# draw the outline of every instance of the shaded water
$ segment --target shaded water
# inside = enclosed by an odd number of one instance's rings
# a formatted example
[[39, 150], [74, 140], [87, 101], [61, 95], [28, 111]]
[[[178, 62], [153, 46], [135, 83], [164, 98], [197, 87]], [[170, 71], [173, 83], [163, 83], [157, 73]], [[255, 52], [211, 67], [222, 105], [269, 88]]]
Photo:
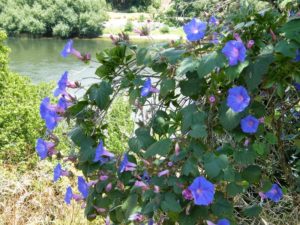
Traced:
[[[57, 81], [64, 72], [65, 71], [69, 71], [71, 80], [78, 80], [84, 77], [90, 76], [94, 76], [95, 71], [99, 64], [93, 63], [86, 65], [75, 58], [71, 56], [63, 58], [59, 55], [67, 40], [51, 39], [35, 39], [13, 38], [8, 40], [7, 39], [7, 44], [11, 50], [9, 61], [9, 65], [11, 70], [23, 75], [30, 77], [33, 83]], [[82, 52], [90, 52], [93, 59], [95, 59], [96, 53], [112, 46], [111, 42], [108, 40], [97, 39], [93, 40], [88, 39], [86, 40], [74, 40], [74, 47]]]

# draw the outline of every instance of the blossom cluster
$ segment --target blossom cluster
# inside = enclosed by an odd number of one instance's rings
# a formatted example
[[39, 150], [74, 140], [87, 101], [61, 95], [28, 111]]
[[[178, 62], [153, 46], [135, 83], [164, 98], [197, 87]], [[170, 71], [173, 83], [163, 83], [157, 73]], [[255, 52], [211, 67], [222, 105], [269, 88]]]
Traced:
[[[104, 139], [97, 139], [92, 146], [92, 165], [96, 164], [100, 168], [95, 179], [89, 181], [89, 176], [77, 176], [77, 193], [71, 186], [67, 187], [64, 200], [68, 205], [74, 200], [81, 203], [85, 207], [89, 197], [95, 195], [95, 190], [100, 189], [99, 196], [107, 196], [117, 190], [123, 193], [133, 193], [138, 192], [146, 195], [152, 193], [159, 195], [169, 191], [158, 185], [174, 175], [174, 179], [182, 176], [179, 171], [174, 173], [177, 162], [174, 158], [180, 157], [187, 151], [181, 150], [179, 144], [182, 139], [174, 135], [170, 139], [169, 149], [174, 147], [174, 154], [169, 158], [164, 156], [154, 161], [149, 160], [144, 156], [150, 148], [142, 146], [144, 140], [155, 144], [154, 139], [148, 140], [143, 133], [142, 138], [134, 143], [138, 145], [140, 152], [127, 151], [121, 156], [115, 155], [106, 148]], [[232, 32], [231, 40], [225, 41], [224, 35], [218, 32], [218, 27], [221, 22], [217, 17], [211, 16], [207, 23], [195, 18], [183, 26], [189, 46], [200, 46], [207, 38], [211, 47], [220, 50], [220, 55], [226, 59], [226, 68], [238, 68], [245, 60], [250, 60], [248, 56], [255, 47], [255, 40], [248, 40], [246, 45], [238, 34]], [[233, 85], [226, 86], [225, 107], [229, 115], [238, 116], [237, 125], [241, 127], [236, 129], [243, 135], [244, 146], [248, 146], [264, 126], [264, 117], [257, 115], [251, 107], [254, 101], [254, 95], [253, 91], [240, 84], [237, 80]], [[204, 167], [195, 165], [194, 170], [199, 167], [198, 175], [193, 175], [192, 179], [188, 180], [186, 175], [179, 183], [175, 184], [180, 198], [173, 201], [171, 197], [171, 202], [175, 204], [180, 202], [188, 205], [186, 209], [187, 216], [190, 207], [204, 207], [214, 205], [218, 194], [224, 188], [206, 173], [205, 162]], [[50, 134], [64, 117], [69, 107], [76, 103], [77, 99], [69, 93], [69, 88], [80, 88], [80, 83], [68, 81], [68, 72], [64, 72], [54, 92], [54, 97], [59, 97], [57, 104], [51, 104], [51, 98], [44, 98], [40, 106], [41, 118], [45, 121], [48, 132]], [[145, 79], [140, 78], [137, 82], [133, 81], [135, 94], [138, 93], [139, 104], [146, 102], [152, 97], [160, 99], [163, 87], [159, 81], [152, 81], [150, 76]], [[37, 154], [43, 159], [57, 155], [58, 160], [63, 158], [57, 149], [58, 140], [52, 135], [49, 135], [50, 141], [39, 138], [36, 145]], [[262, 202], [266, 199], [277, 202], [283, 198], [283, 192], [278, 183], [271, 183], [269, 190], [258, 192]], [[156, 223], [161, 224], [154, 215], [149, 216], [138, 209], [127, 218], [137, 224], [142, 224], [146, 222], [150, 225]], [[64, 58], [71, 55], [84, 62], [91, 59], [89, 55], [82, 56], [80, 52], [73, 48], [73, 41], [68, 41], [61, 54]], [[58, 163], [54, 169], [53, 179], [54, 183], [63, 177], [73, 176], [72, 172], [65, 169], [63, 164]], [[230, 225], [232, 218], [223, 215], [209, 217], [210, 220], [204, 220], [209, 225]], [[87, 216], [95, 218], [98, 214], [107, 216], [106, 224], [110, 224], [110, 208], [100, 207], [93, 203], [94, 214]], [[208, 100], [210, 109], [214, 108], [220, 109], [217, 94], [205, 95]], [[187, 116], [193, 130], [194, 122], [199, 120], [199, 113], [192, 112]], [[211, 166], [216, 170], [223, 165], [215, 165], [220, 162], [214, 159]], [[213, 35], [205, 35], [208, 30]], [[293, 61], [298, 61], [298, 51], [296, 57]], [[215, 157], [219, 156], [220, 148], [216, 154]], [[126, 182], [121, 179], [129, 178]], [[296, 90], [298, 83], [294, 83]], [[189, 130], [185, 135], [190, 135]], [[116, 45], [120, 43], [114, 40]], [[154, 158], [161, 152], [157, 152]], [[159, 167], [153, 166], [158, 163]], [[156, 122], [151, 119], [151, 123]], [[198, 135], [200, 131], [196, 129]], [[137, 155], [139, 159], [135, 160]], [[163, 118], [159, 122], [163, 122]]]

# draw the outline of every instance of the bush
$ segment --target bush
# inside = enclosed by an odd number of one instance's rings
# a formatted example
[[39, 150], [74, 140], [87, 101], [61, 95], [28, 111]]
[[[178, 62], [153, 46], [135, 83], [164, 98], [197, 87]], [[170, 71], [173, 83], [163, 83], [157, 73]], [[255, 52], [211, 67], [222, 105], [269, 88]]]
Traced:
[[28, 78], [22, 77], [18, 74], [12, 73], [7, 70], [7, 56], [8, 50], [3, 45], [4, 36], [3, 32], [0, 32], [0, 61], [1, 65], [0, 70], [0, 161], [3, 163], [9, 163], [9, 164], [22, 162], [22, 161], [29, 165], [37, 160], [37, 158], [34, 153], [36, 138], [40, 136], [45, 130], [42, 125], [42, 121], [39, 118], [39, 106], [41, 98], [49, 94], [51, 87], [45, 84], [36, 86], [31, 84]]
[[[115, 224], [141, 223], [178, 224], [183, 225], [212, 223], [223, 224], [257, 224], [261, 222], [260, 214], [266, 208], [284, 205], [288, 193], [297, 201], [299, 194], [299, 136], [300, 122], [299, 118], [300, 64], [300, 19], [298, 15], [288, 18], [285, 12], [280, 12], [277, 7], [268, 6], [263, 12], [258, 11], [246, 4], [235, 8], [245, 14], [233, 22], [224, 18], [217, 23], [215, 18], [206, 18], [209, 23], [194, 20], [186, 24], [186, 34], [187, 42], [180, 40], [170, 43], [138, 48], [134, 45], [121, 43], [112, 48], [101, 52], [96, 56], [99, 63], [96, 74], [101, 80], [91, 85], [81, 99], [74, 101], [64, 114], [66, 120], [75, 123], [69, 137], [77, 147], [77, 160], [73, 160], [75, 166], [84, 177], [78, 177], [78, 188], [85, 206], [85, 214], [90, 221], [98, 217], [106, 217]], [[122, 158], [108, 153], [106, 116], [112, 103], [119, 93], [127, 94], [137, 121], [134, 134], [128, 141], [128, 149]], [[78, 196], [71, 193], [70, 186], [66, 193], [66, 203], [70, 204], [73, 199], [78, 200]], [[290, 214], [293, 210], [290, 205], [284, 214]], [[53, 109], [48, 108], [48, 114], [55, 117]], [[58, 159], [66, 169], [69, 164]], [[47, 140], [53, 141], [52, 136], [46, 136]], [[298, 224], [297, 220], [288, 224]]]
[[22, 1], [10, 1], [6, 4], [4, 4], [4, 9], [0, 13], [0, 28], [6, 30], [9, 35], [16, 35], [23, 33], [35, 36], [58, 36], [64, 38], [73, 36], [88, 37], [95, 37], [102, 34], [103, 24], [107, 17], [105, 12], [106, 8], [106, 4], [104, 0], [89, 0], [85, 1], [81, 0], [68, 1], [56, 0], [39, 0], [35, 1], [27, 0]]
[[164, 26], [160, 28], [160, 32], [164, 34], [167, 33], [171, 32], [170, 31], [168, 26], [166, 25], [164, 25]]
[[131, 119], [131, 107], [128, 101], [125, 97], [118, 97], [113, 103], [107, 116], [107, 125], [108, 123], [107, 132], [107, 140], [106, 144], [109, 150], [121, 156], [128, 148], [127, 143], [133, 131], [134, 125], [133, 121]]
[[124, 30], [126, 32], [132, 32], [133, 30], [133, 25], [132, 21], [128, 20], [125, 25]]

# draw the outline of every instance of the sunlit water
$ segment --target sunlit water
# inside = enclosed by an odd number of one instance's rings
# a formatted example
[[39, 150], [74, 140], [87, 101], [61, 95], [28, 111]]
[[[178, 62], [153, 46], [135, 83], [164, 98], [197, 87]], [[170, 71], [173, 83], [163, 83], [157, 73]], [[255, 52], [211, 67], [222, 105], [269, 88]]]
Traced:
[[[95, 77], [95, 71], [99, 64], [97, 63], [91, 63], [86, 65], [75, 58], [71, 56], [63, 58], [59, 55], [67, 40], [51, 39], [37, 39], [15, 38], [10, 38], [6, 43], [9, 47], [11, 49], [9, 66], [12, 71], [17, 72], [22, 75], [30, 77], [33, 83], [57, 81], [65, 71], [69, 71], [69, 80], [80, 80], [86, 83], [86, 80], [82, 80], [82, 78], [89, 77]], [[74, 47], [82, 52], [88, 52], [92, 54], [92, 59], [96, 60], [96, 53], [108, 48], [112, 47], [111, 41], [107, 39], [74, 39]], [[143, 42], [139, 45], [146, 45], [150, 42]]]

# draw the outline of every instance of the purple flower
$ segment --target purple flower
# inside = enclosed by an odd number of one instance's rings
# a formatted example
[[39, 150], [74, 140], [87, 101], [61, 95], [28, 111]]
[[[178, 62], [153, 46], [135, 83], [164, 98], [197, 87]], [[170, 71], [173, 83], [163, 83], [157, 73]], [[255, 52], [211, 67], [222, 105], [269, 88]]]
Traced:
[[193, 41], [197, 41], [201, 39], [205, 36], [205, 32], [207, 27], [206, 23], [201, 21], [201, 20], [194, 18], [191, 21], [184, 25], [183, 29], [186, 34], [188, 40], [192, 42]]
[[57, 110], [58, 108], [59, 112], [64, 113], [67, 109], [67, 108], [71, 106], [71, 103], [68, 102], [64, 96], [62, 96], [59, 100], [57, 104]]
[[153, 87], [152, 86], [151, 80], [149, 77], [144, 83], [144, 84], [141, 91], [141, 95], [142, 97], [146, 97], [151, 93], [157, 93], [160, 91], [157, 88]]
[[73, 40], [69, 40], [61, 52], [61, 56], [65, 58], [69, 55], [71, 54], [78, 58], [78, 59], [82, 60], [83, 58], [80, 52], [78, 51], [74, 48], [73, 47]]
[[300, 62], [300, 49], [297, 49], [296, 52], [296, 56], [293, 61], [296, 62]]
[[107, 162], [108, 159], [103, 157], [104, 156], [108, 157], [109, 158], [115, 157], [114, 156], [114, 154], [107, 151], [103, 146], [103, 142], [101, 139], [100, 142], [96, 149], [95, 156], [94, 160], [92, 161], [96, 162], [100, 162], [101, 164]]
[[52, 155], [56, 153], [55, 149], [54, 151], [55, 144], [51, 142], [47, 142], [40, 138], [38, 140], [37, 138], [36, 146], [36, 150], [41, 160], [45, 159], [48, 155]]
[[219, 39], [218, 38], [219, 34], [215, 32], [214, 31], [212, 38], [212, 40], [210, 42], [214, 44], [218, 44], [219, 43]]
[[229, 220], [225, 219], [221, 219], [219, 220], [218, 220], [217, 224], [214, 223], [210, 221], [207, 221], [207, 225], [230, 225], [230, 224]]
[[232, 66], [234, 66], [238, 64], [238, 61], [243, 62], [245, 61], [246, 55], [246, 49], [243, 43], [239, 41], [233, 40], [227, 42], [222, 50], [222, 53], [226, 56], [229, 61], [229, 65]]
[[169, 175], [169, 170], [167, 169], [168, 170], [164, 170], [158, 173], [158, 177], [165, 176], [165, 175]]
[[250, 49], [252, 48], [255, 42], [253, 41], [255, 40], [249, 40], [247, 44], [247, 48]]
[[137, 165], [134, 163], [132, 163], [128, 161], [128, 157], [126, 153], [125, 153], [123, 157], [123, 159], [120, 165], [119, 172], [122, 173], [125, 171], [133, 171], [135, 170]]
[[188, 200], [192, 200], [193, 199], [193, 195], [191, 191], [187, 188], [188, 189], [184, 189], [182, 192], [182, 196], [183, 194], [184, 199]]
[[273, 184], [271, 189], [268, 192], [264, 193], [265, 196], [275, 202], [277, 202], [282, 198], [283, 194], [282, 190], [281, 189], [278, 184], [274, 183], [276, 184]]
[[145, 171], [144, 172], [141, 178], [142, 178], [142, 180], [146, 182], [148, 185], [151, 181], [151, 178], [148, 173], [149, 172]]
[[142, 222], [144, 220], [144, 216], [142, 214], [138, 213], [135, 213], [129, 216], [131, 217], [127, 218], [131, 221]]
[[60, 94], [64, 95], [66, 94], [66, 90], [65, 90], [67, 86], [68, 80], [68, 73], [66, 70], [65, 72], [61, 77], [57, 84], [58, 84], [58, 86], [56, 90], [54, 92], [54, 96], [56, 96], [56, 97], [60, 95]]
[[202, 176], [198, 176], [200, 177], [195, 178], [193, 182], [188, 188], [192, 193], [194, 200], [194, 204], [197, 205], [203, 205], [207, 206], [207, 205], [211, 204], [214, 198], [215, 190], [214, 184], [213, 184], [206, 179], [206, 178]]
[[248, 116], [242, 119], [240, 123], [241, 123], [241, 128], [244, 133], [249, 133], [251, 134], [256, 133], [257, 130], [260, 122], [259, 121], [259, 120], [254, 117], [250, 115], [248, 115]]
[[151, 217], [148, 222], [148, 225], [154, 225], [154, 221]]
[[149, 189], [149, 186], [142, 181], [136, 181], [134, 185], [136, 187], [140, 187], [143, 191], [144, 189], [144, 191]]
[[57, 106], [53, 105], [50, 104], [50, 98], [47, 97], [43, 99], [40, 105], [40, 114], [42, 119], [46, 122], [46, 126], [49, 130], [53, 130], [57, 125], [58, 123], [62, 118], [56, 113], [60, 111], [60, 110]]
[[58, 163], [56, 167], [54, 169], [54, 176], [53, 181], [55, 182], [62, 176], [67, 176], [70, 174], [66, 171], [61, 169], [63, 168], [61, 167], [60, 163]]
[[69, 187], [67, 187], [64, 200], [66, 203], [67, 204], [69, 205], [70, 204], [73, 197], [73, 194], [72, 189], [69, 185]]
[[88, 185], [85, 180], [82, 176], [78, 176], [78, 189], [80, 193], [81, 193], [84, 198], [87, 198], [88, 197], [89, 189]]
[[105, 188], [106, 193], [107, 192], [110, 192], [112, 188], [112, 183], [108, 183]]
[[209, 97], [209, 101], [211, 104], [215, 103], [216, 99], [214, 95], [212, 95]]
[[219, 24], [219, 20], [214, 16], [211, 16], [209, 20], [209, 23], [215, 25], [215, 26]]
[[293, 84], [295, 88], [299, 93], [300, 90], [300, 83], [294, 82]]
[[233, 110], [235, 112], [242, 112], [248, 106], [250, 102], [250, 98], [246, 89], [242, 86], [237, 86], [230, 89], [229, 89], [228, 93], [227, 102], [227, 106]]

